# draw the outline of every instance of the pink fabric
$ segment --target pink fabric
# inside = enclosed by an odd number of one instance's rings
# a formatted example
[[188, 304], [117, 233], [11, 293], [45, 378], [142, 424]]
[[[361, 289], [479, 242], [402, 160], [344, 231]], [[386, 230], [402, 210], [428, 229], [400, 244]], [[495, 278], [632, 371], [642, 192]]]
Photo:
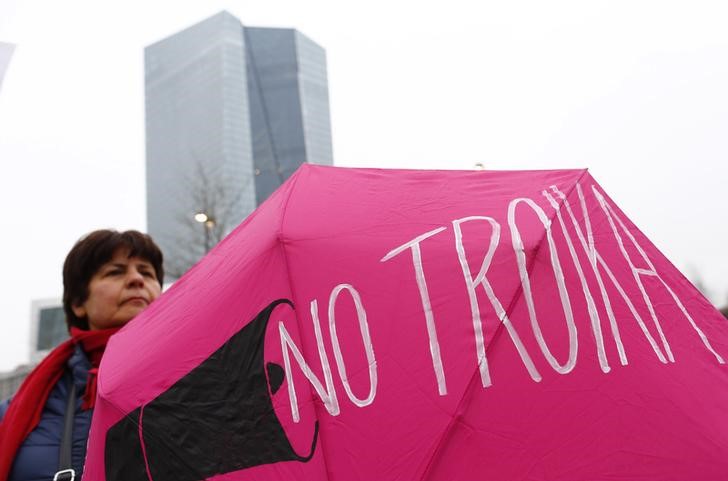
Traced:
[[[319, 446], [310, 462], [278, 462], [216, 476], [215, 480], [575, 480], [595, 479], [718, 480], [728, 479], [728, 367], [728, 323], [628, 219], [586, 170], [482, 172], [347, 169], [304, 165], [285, 185], [153, 305], [112, 338], [103, 360], [84, 481], [104, 480], [104, 433], [126, 414], [151, 401], [194, 368], [275, 299], [290, 298], [296, 307], [277, 306], [266, 332], [265, 359], [284, 366], [281, 324], [325, 390], [319, 394], [289, 351], [291, 371], [273, 397], [276, 413], [297, 453], [309, 452], [313, 420], [320, 424]], [[312, 319], [316, 307], [334, 392], [328, 392]], [[290, 381], [295, 387], [297, 403], [290, 401]], [[298, 407], [300, 422], [293, 421], [293, 408]], [[365, 318], [354, 307], [358, 296]]]

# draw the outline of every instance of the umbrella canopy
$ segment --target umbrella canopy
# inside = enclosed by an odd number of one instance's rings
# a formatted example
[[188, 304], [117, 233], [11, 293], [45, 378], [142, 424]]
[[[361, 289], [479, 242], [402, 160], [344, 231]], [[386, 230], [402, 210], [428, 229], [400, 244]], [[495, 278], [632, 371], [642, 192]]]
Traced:
[[626, 217], [586, 170], [480, 172], [349, 169], [304, 165], [262, 206], [141, 315], [112, 338], [102, 363], [84, 479], [113, 481], [230, 480], [472, 480], [725, 479], [728, 474], [728, 370], [728, 326], [725, 320]]

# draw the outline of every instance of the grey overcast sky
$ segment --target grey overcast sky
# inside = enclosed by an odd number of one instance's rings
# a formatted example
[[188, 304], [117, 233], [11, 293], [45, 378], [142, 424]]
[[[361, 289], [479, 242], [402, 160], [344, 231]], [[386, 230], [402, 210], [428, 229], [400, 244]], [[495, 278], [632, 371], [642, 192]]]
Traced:
[[388, 0], [348, 1], [251, 0], [235, 2], [168, 0], [91, 1], [1, 0], [0, 5], [0, 41], [17, 44], [0, 92], [0, 253], [1, 371], [28, 360], [30, 300], [61, 296], [61, 266], [66, 253], [81, 234], [100, 227], [145, 229], [143, 47], [226, 8], [249, 26], [295, 27], [327, 49], [335, 165], [352, 166], [471, 169], [477, 161], [492, 169], [545, 169], [587, 167], [624, 211], [691, 280], [701, 280], [714, 304], [728, 304], [728, 190], [728, 3], [720, 1], [466, 1]]

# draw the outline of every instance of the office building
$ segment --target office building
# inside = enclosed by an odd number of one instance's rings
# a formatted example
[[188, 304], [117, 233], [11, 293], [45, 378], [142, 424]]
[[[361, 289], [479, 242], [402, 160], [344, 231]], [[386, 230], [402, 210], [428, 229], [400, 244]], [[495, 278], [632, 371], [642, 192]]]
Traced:
[[32, 300], [31, 305], [30, 332], [30, 362], [16, 367], [13, 371], [0, 372], [0, 400], [6, 399], [14, 394], [29, 372], [54, 348], [70, 337], [65, 320], [65, 316], [62, 303], [59, 298]]
[[68, 328], [65, 319], [65, 314], [61, 300], [57, 298], [52, 298], [48, 299], [36, 299], [31, 302], [30, 360], [33, 365], [43, 359], [47, 353], [61, 343], [69, 338]]
[[11, 58], [14, 51], [15, 46], [12, 44], [4, 42], [0, 42], [0, 90], [2, 87], [3, 80], [8, 69]]
[[243, 220], [304, 162], [332, 165], [332, 154], [325, 50], [294, 29], [244, 27], [238, 19], [226, 11], [214, 16], [147, 47], [145, 51], [147, 202], [148, 231], [164, 250], [166, 268], [172, 278], [177, 277], [215, 243]]

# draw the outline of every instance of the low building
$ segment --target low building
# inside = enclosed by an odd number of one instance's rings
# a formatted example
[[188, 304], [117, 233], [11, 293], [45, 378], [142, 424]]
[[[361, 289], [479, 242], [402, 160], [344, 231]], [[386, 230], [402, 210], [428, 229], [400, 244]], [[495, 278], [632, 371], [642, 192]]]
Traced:
[[51, 350], [69, 337], [61, 300], [57, 298], [39, 299], [31, 302], [30, 343], [30, 350], [29, 363], [20, 365], [11, 371], [0, 372], [0, 400], [7, 399], [15, 393], [27, 375], [47, 354]]
[[0, 373], [0, 400], [4, 400], [10, 398], [17, 390], [27, 375], [36, 366], [33, 364], [27, 364], [16, 367], [13, 371]]

